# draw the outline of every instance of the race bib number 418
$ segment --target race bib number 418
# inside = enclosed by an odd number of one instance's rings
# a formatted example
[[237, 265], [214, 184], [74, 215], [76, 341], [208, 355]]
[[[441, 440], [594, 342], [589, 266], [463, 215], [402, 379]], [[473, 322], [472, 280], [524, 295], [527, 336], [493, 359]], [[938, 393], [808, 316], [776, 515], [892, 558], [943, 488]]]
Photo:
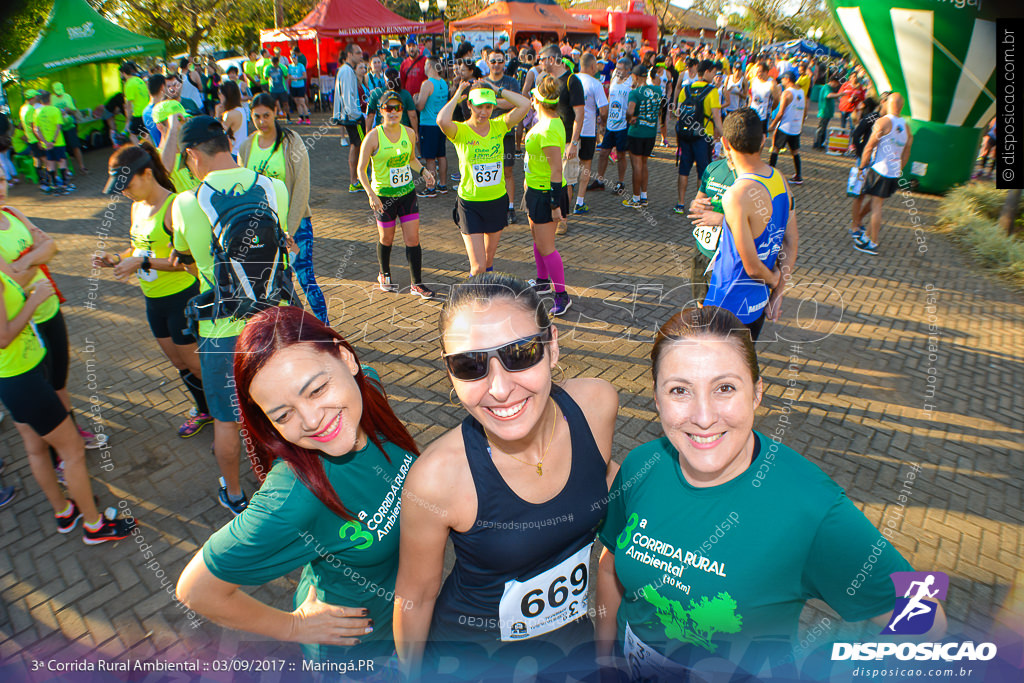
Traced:
[[506, 582], [499, 609], [502, 642], [524, 640], [550, 632], [585, 615], [588, 609], [589, 562], [593, 543], [590, 543], [557, 565], [523, 582], [512, 580]]

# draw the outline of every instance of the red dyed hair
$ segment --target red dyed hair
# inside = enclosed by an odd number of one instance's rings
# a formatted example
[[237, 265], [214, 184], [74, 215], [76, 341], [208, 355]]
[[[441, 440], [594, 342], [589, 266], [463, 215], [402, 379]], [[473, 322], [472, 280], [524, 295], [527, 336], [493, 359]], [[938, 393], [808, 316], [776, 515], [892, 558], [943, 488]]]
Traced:
[[[311, 314], [295, 307], [276, 307], [262, 312], [248, 321], [237, 341], [234, 363], [234, 372], [242, 425], [255, 447], [250, 457], [250, 464], [261, 483], [275, 460], [280, 458], [287, 462], [301, 482], [331, 511], [346, 520], [353, 519], [327, 478], [319, 452], [299, 447], [284, 439], [252, 398], [249, 389], [256, 374], [278, 350], [300, 343], [316, 344], [319, 351], [340, 358], [340, 347], [344, 347], [358, 363], [358, 358], [352, 346], [338, 333]], [[371, 442], [383, 450], [383, 441], [388, 441], [405, 450], [419, 455], [417, 445], [403, 424], [394, 413], [379, 382], [366, 376], [361, 367], [355, 377], [362, 399], [360, 426]]]

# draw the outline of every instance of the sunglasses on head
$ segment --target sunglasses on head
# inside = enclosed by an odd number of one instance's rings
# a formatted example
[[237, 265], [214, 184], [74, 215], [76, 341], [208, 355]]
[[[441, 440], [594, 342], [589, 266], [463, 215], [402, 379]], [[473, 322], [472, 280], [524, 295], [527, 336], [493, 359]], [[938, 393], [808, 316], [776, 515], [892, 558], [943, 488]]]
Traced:
[[393, 105], [391, 104], [385, 104], [381, 106], [384, 112], [402, 112], [404, 107], [400, 104]]
[[489, 371], [489, 360], [496, 357], [507, 372], [522, 372], [535, 366], [544, 358], [544, 346], [550, 339], [550, 334], [547, 330], [497, 347], [451, 354], [443, 354], [445, 365], [452, 377], [461, 381], [475, 381], [485, 378]]

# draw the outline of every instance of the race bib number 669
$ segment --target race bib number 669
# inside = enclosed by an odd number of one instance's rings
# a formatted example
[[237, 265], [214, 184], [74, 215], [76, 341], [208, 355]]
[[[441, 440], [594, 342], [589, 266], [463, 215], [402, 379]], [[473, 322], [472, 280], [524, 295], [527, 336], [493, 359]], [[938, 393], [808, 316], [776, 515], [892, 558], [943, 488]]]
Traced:
[[514, 641], [527, 639], [550, 632], [585, 615], [588, 610], [589, 561], [593, 543], [590, 543], [557, 565], [523, 582], [512, 580], [506, 582], [499, 608], [502, 641]]

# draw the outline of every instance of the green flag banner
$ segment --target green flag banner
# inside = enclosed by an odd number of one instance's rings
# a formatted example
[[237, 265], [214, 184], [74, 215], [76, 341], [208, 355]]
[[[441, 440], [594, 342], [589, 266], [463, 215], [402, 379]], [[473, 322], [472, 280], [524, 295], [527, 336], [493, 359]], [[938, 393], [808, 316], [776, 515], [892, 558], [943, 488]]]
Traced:
[[917, 182], [922, 192], [940, 193], [970, 177], [983, 128], [995, 114], [996, 62], [995, 45], [996, 27], [992, 11], [979, 9], [980, 0], [827, 0], [830, 8], [852, 47], [871, 78], [878, 92], [890, 91], [901, 92], [907, 105], [903, 113], [908, 116], [914, 138], [908, 168], [903, 171]]

